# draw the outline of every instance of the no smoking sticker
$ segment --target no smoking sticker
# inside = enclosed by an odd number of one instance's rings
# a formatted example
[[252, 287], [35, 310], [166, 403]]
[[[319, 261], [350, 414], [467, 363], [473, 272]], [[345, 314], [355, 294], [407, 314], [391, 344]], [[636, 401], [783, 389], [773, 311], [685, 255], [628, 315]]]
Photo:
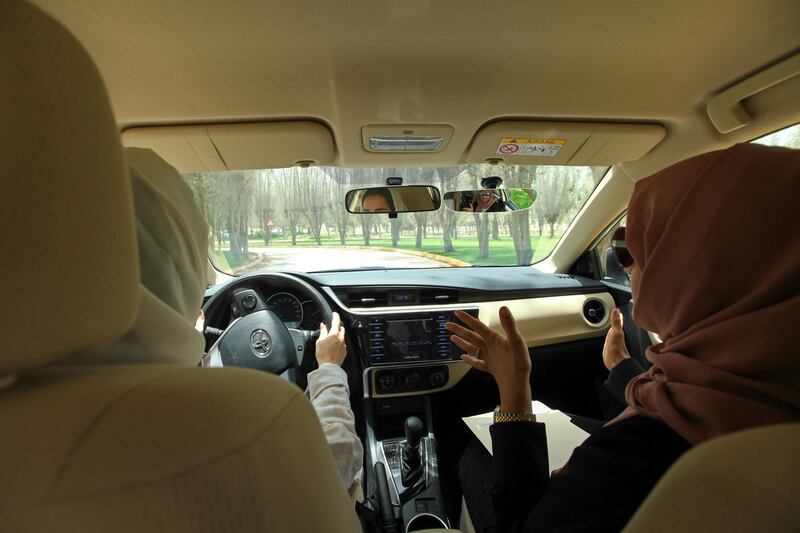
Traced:
[[557, 155], [566, 142], [565, 139], [524, 138], [523, 138], [501, 138], [497, 148], [496, 153], [500, 155], [517, 155], [528, 156], [553, 157]]

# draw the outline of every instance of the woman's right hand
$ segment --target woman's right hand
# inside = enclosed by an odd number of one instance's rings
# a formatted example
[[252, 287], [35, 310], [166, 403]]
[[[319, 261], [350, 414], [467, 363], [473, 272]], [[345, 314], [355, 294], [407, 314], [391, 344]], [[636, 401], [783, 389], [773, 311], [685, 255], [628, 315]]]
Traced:
[[332, 363], [341, 366], [347, 355], [347, 351], [345, 341], [345, 329], [341, 324], [340, 316], [335, 312], [332, 313], [332, 323], [330, 332], [324, 323], [320, 323], [320, 334], [319, 338], [316, 342], [316, 359], [319, 365], [326, 363]]
[[531, 390], [530, 385], [531, 361], [527, 346], [517, 327], [513, 316], [508, 308], [504, 306], [499, 311], [499, 318], [504, 334], [493, 330], [477, 319], [462, 311], [455, 311], [456, 317], [464, 323], [467, 327], [451, 322], [446, 323], [445, 327], [452, 333], [451, 340], [466, 352], [461, 358], [472, 367], [493, 374], [499, 390], [501, 403], [501, 410], [518, 413], [531, 413]]
[[623, 319], [619, 308], [614, 308], [611, 314], [611, 328], [608, 332], [605, 341], [603, 349], [603, 361], [607, 369], [610, 371], [624, 359], [631, 358], [625, 343], [625, 338], [623, 328]]

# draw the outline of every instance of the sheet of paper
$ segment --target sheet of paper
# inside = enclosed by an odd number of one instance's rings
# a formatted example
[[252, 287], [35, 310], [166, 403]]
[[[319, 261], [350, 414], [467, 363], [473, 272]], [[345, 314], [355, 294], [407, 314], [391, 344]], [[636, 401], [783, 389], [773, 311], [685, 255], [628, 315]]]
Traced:
[[[574, 450], [590, 435], [573, 424], [567, 415], [559, 411], [551, 409], [541, 402], [535, 401], [532, 403], [533, 411], [537, 416], [537, 421], [546, 424], [546, 429], [549, 465], [551, 472], [564, 466]], [[490, 453], [492, 453], [491, 439], [489, 427], [492, 423], [493, 415], [492, 412], [463, 418], [463, 421]]]

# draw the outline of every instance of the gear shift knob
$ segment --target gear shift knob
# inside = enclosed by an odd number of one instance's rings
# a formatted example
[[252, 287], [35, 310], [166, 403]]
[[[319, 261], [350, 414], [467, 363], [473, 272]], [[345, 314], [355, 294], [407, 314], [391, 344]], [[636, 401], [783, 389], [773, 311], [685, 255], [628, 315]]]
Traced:
[[406, 448], [417, 449], [423, 436], [424, 427], [421, 419], [415, 416], [412, 416], [405, 419], [405, 428]]

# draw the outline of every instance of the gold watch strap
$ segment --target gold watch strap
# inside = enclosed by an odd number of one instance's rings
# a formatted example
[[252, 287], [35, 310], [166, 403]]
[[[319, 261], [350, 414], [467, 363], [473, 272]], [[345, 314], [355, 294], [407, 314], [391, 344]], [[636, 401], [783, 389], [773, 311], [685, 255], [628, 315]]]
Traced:
[[520, 422], [536, 422], [536, 416], [532, 413], [518, 413], [501, 411], [499, 406], [497, 406], [493, 413], [493, 423]]

